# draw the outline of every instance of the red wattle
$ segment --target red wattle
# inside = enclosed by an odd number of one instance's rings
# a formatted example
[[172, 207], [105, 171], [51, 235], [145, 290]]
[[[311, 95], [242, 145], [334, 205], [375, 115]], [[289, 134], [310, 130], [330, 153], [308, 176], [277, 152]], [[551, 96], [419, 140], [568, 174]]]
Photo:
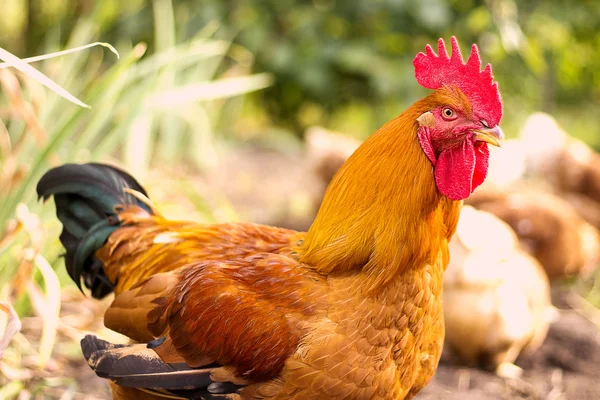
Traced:
[[461, 200], [468, 197], [471, 193], [473, 175], [475, 167], [475, 153], [472, 143], [468, 140], [464, 140], [461, 146], [452, 147], [441, 152], [438, 158], [435, 169], [435, 179], [438, 189], [449, 198], [453, 200]]
[[476, 142], [474, 148], [476, 161], [475, 168], [473, 175], [472, 186], [471, 192], [476, 188], [482, 184], [486, 177], [489, 165], [489, 149], [487, 143], [483, 142]]
[[489, 153], [486, 143], [478, 143], [475, 145], [468, 139], [463, 141], [462, 145], [445, 150], [440, 153], [435, 166], [435, 176], [436, 184], [441, 193], [453, 200], [462, 200], [468, 197], [473, 191], [478, 186], [483, 182], [487, 174]]
[[478, 142], [474, 143], [467, 137], [460, 146], [455, 147], [444, 150], [437, 157], [431, 141], [430, 132], [428, 127], [421, 127], [417, 133], [418, 140], [422, 149], [434, 167], [434, 173], [436, 185], [441, 193], [453, 200], [462, 200], [468, 197], [486, 178], [489, 164], [489, 150], [486, 142]]

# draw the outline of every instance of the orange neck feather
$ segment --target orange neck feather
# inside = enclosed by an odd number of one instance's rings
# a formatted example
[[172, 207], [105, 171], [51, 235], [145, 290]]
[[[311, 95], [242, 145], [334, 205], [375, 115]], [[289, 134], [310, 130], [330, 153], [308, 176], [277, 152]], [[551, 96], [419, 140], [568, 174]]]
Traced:
[[438, 90], [412, 106], [398, 117], [386, 124], [365, 141], [339, 170], [329, 186], [318, 214], [305, 239], [300, 251], [302, 261], [324, 274], [337, 274], [359, 269], [366, 275], [370, 290], [384, 286], [404, 271], [421, 266], [425, 263], [433, 264], [442, 249], [447, 260], [446, 240], [455, 232], [461, 202], [452, 201], [440, 194], [435, 185], [432, 166], [417, 141], [417, 118], [423, 113], [447, 101], [447, 96]]

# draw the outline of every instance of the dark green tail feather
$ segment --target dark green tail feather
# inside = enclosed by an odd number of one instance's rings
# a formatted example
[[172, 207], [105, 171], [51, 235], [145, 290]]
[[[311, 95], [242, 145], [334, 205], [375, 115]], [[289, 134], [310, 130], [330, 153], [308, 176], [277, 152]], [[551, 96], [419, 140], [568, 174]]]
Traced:
[[151, 209], [132, 195], [124, 191], [126, 187], [147, 196], [146, 192], [133, 177], [114, 167], [102, 164], [89, 163], [87, 164], [68, 164], [49, 170], [39, 181], [37, 187], [38, 196], [45, 200], [54, 195], [58, 218], [64, 226], [59, 239], [66, 249], [65, 262], [68, 273], [80, 289], [82, 277], [87, 288], [91, 289], [93, 298], [101, 298], [112, 292], [114, 285], [105, 275], [100, 261], [95, 258], [94, 254], [106, 241], [110, 234], [120, 227], [115, 217], [114, 207], [118, 205], [135, 204], [152, 213]]

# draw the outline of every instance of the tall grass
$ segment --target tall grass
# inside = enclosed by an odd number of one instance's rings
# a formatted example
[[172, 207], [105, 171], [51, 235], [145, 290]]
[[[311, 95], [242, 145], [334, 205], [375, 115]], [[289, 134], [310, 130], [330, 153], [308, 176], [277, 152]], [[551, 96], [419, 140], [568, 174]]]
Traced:
[[[57, 328], [60, 324], [60, 288], [67, 280], [59, 256], [62, 249], [57, 239], [61, 229], [53, 215], [53, 207], [42, 207], [35, 197], [35, 183], [47, 169], [60, 163], [99, 160], [121, 162], [134, 173], [143, 176], [152, 164], [186, 160], [200, 167], [215, 160], [216, 131], [225, 126], [219, 116], [229, 105], [228, 99], [268, 86], [272, 79], [266, 74], [251, 75], [252, 57], [246, 50], [227, 41], [212, 39], [218, 26], [210, 24], [188, 41], [177, 43], [172, 8], [170, 0], [155, 0], [154, 5], [157, 48], [153, 54], [147, 54], [146, 44], [117, 43], [120, 59], [99, 48], [39, 61], [31, 65], [91, 108], [87, 109], [70, 103], [56, 93], [61, 89], [53, 86], [49, 91], [32, 78], [31, 69], [0, 68], [0, 301], [13, 305], [20, 317], [35, 315], [43, 321], [40, 335], [33, 343], [18, 332], [13, 341], [16, 345], [7, 349], [0, 363], [0, 398], [11, 398], [23, 390], [42, 393], [49, 384], [48, 371], [57, 338]], [[98, 40], [98, 28], [87, 18], [77, 22], [66, 48], [78, 46]], [[36, 363], [23, 363], [24, 353], [36, 355]], [[6, 322], [5, 313], [0, 310], [0, 339]], [[7, 377], [5, 370], [18, 371]], [[198, 193], [188, 196], [198, 198]]]

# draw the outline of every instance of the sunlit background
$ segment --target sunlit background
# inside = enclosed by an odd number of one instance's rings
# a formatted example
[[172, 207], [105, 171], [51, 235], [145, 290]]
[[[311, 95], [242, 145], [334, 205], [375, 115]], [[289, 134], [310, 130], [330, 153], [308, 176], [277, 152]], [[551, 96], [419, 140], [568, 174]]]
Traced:
[[[561, 141], [564, 135], [582, 142], [600, 152], [600, 1], [428, 0], [304, 0], [153, 0], [4, 0], [0, 2], [0, 47], [21, 58], [50, 53], [98, 41], [110, 43], [119, 51], [120, 58], [101, 46], [31, 64], [92, 108], [77, 107], [13, 68], [0, 69], [0, 298], [13, 306], [24, 325], [0, 360], [0, 398], [109, 399], [107, 385], [90, 372], [79, 354], [78, 339], [89, 330], [113, 338], [102, 326], [102, 312], [109, 303], [91, 302], [79, 294], [64, 270], [53, 205], [42, 206], [35, 198], [35, 182], [48, 167], [66, 162], [106, 161], [120, 165], [138, 177], [165, 215], [207, 222], [243, 220], [307, 229], [318, 207], [323, 189], [341, 162], [373, 131], [427, 93], [414, 79], [412, 60], [429, 43], [455, 35], [465, 56], [474, 42], [478, 43], [483, 62], [490, 62], [501, 90], [505, 109], [502, 126], [508, 138], [521, 137], [527, 122], [540, 122], [524, 151], [511, 145], [491, 174], [502, 191], [523, 172], [511, 162], [510, 156], [526, 157]], [[588, 332], [592, 372], [580, 365], [543, 363], [542, 356], [520, 364], [536, 372], [523, 381], [548, 399], [552, 389], [579, 399], [596, 399], [591, 374], [600, 362], [598, 335], [600, 291], [594, 272], [597, 253], [585, 260], [586, 277], [554, 283], [577, 297], [568, 304], [591, 321], [574, 330]], [[421, 398], [466, 398], [470, 388], [474, 399], [485, 399], [479, 390], [495, 378], [472, 368], [469, 385], [450, 365], [439, 373], [438, 392], [425, 393]], [[582, 216], [595, 229], [600, 227], [600, 208]], [[576, 381], [549, 379], [570, 369]], [[530, 120], [532, 113], [545, 112], [553, 119]], [[0, 312], [0, 333], [6, 322], [5, 314]], [[560, 350], [560, 342], [554, 343], [548, 354]], [[548, 190], [564, 197], [562, 187]], [[569, 391], [574, 386], [586, 387], [585, 392]], [[592, 175], [600, 179], [600, 163]], [[551, 383], [547, 391], [538, 381]]]

